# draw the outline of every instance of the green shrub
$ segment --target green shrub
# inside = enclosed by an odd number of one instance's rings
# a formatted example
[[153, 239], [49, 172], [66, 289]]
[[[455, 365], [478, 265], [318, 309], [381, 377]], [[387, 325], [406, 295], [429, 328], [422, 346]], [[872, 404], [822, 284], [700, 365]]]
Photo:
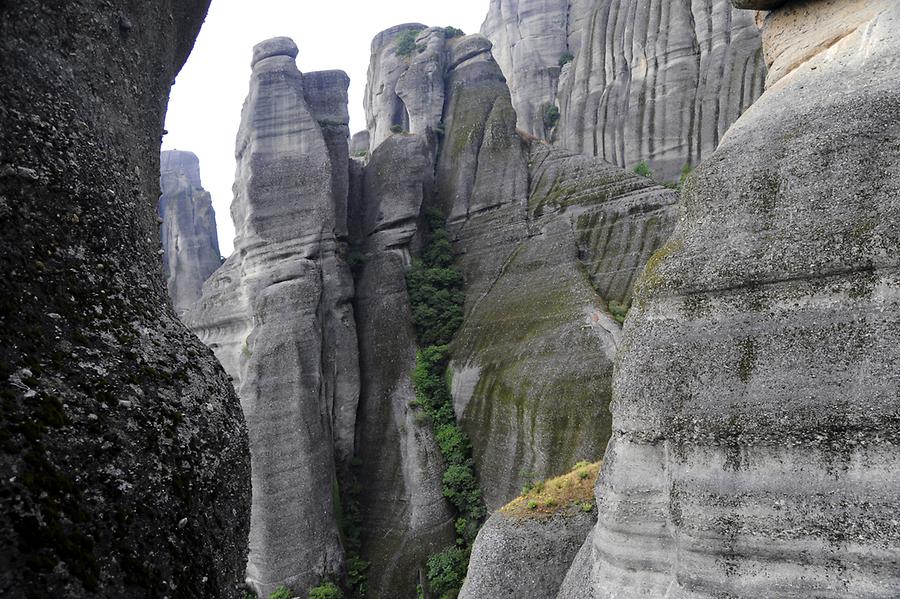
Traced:
[[608, 302], [608, 308], [610, 313], [617, 322], [623, 324], [627, 316], [630, 306], [613, 300]]
[[446, 462], [450, 464], [464, 464], [471, 454], [471, 444], [466, 434], [455, 424], [448, 424], [443, 425], [437, 429], [436, 436], [439, 448]]
[[390, 131], [393, 133], [398, 134], [403, 132], [403, 130], [402, 126], [398, 124], [395, 124], [390, 127]]
[[449, 39], [464, 36], [465, 34], [462, 30], [451, 26], [449, 26], [444, 28], [444, 34], [445, 38]]
[[680, 190], [684, 185], [687, 179], [693, 171], [693, 167], [689, 164], [687, 164], [682, 168], [678, 183], [678, 189]]
[[430, 558], [427, 562], [427, 574], [430, 590], [434, 593], [442, 596], [446, 595], [455, 597], [461, 587], [466, 574], [468, 564], [469, 552], [463, 549], [451, 546]]
[[637, 174], [644, 177], [648, 178], [652, 178], [652, 172], [647, 162], [641, 162], [634, 167], [633, 171]]
[[560, 56], [558, 63], [560, 67], [562, 67], [567, 64], [574, 60], [574, 55], [568, 52], [566, 52]]
[[268, 596], [268, 599], [292, 599], [294, 595], [292, 593], [286, 586], [280, 586]]
[[527, 507], [529, 510], [533, 510], [537, 509], [539, 503], [535, 500], [529, 500], [527, 503]]
[[310, 589], [308, 593], [308, 599], [343, 599], [344, 596], [341, 590], [335, 585], [333, 583], [327, 582]]
[[415, 50], [423, 51], [424, 47], [416, 46], [416, 39], [422, 30], [418, 29], [402, 31], [396, 38], [397, 44], [396, 51], [396, 55], [406, 57], [411, 56]]
[[544, 107], [543, 117], [543, 121], [546, 128], [551, 129], [556, 126], [560, 118], [560, 112], [559, 108], [553, 105], [548, 105]]
[[593, 504], [591, 503], [586, 502], [582, 504], [582, 510], [585, 512], [589, 512], [593, 510]]

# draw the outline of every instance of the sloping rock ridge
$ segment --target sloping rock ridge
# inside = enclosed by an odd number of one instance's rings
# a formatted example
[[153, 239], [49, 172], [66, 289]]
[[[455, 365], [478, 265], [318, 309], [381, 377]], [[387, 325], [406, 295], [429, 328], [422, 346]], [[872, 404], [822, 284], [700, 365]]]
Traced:
[[750, 14], [733, 9], [727, 0], [708, 0], [685, 2], [622, 0], [493, 0], [481, 31], [495, 43], [494, 55], [509, 78], [520, 129], [580, 153], [597, 156], [625, 168], [646, 161], [657, 178], [667, 181], [676, 180], [683, 168], [696, 165], [716, 147], [728, 127], [762, 92], [765, 73], [759, 35]]
[[255, 46], [249, 94], [244, 107], [236, 146], [237, 167], [232, 216], [236, 228], [235, 252], [204, 285], [202, 298], [184, 319], [213, 350], [234, 381], [249, 426], [253, 495], [247, 581], [263, 596], [283, 585], [302, 592], [325, 579], [342, 575], [344, 559], [333, 501], [338, 466], [352, 457], [359, 379], [355, 318], [352, 305], [353, 283], [345, 257], [347, 195], [349, 186], [346, 107], [348, 78], [338, 71], [303, 75], [296, 68], [297, 47], [289, 38], [275, 38]]
[[215, 217], [210, 194], [201, 187], [199, 161], [194, 153], [173, 150], [161, 152], [160, 160], [161, 172], [160, 179], [161, 195], [159, 200], [160, 236], [163, 247], [163, 266], [168, 292], [177, 314], [182, 314], [200, 297], [202, 284], [221, 264]]
[[900, 277], [896, 248], [900, 237], [900, 125], [900, 5], [893, 1], [845, 2], [823, 1], [789, 2], [759, 17], [771, 75], [768, 90], [728, 131], [718, 149], [688, 180], [682, 201], [683, 215], [669, 243], [652, 258], [639, 284], [614, 381], [613, 430], [597, 489], [598, 523], [593, 537], [592, 584], [596, 597], [889, 597], [897, 593], [900, 529], [896, 516], [900, 433], [898, 360]]
[[209, 4], [203, 1], [101, 2], [92, 0], [54, 5], [25, 0], [0, 7], [0, 230], [0, 476], [0, 594], [4, 597], [238, 597], [247, 551], [250, 485], [247, 433], [234, 390], [212, 354], [178, 320], [166, 295], [158, 235], [159, 149], [170, 85], [190, 51]]

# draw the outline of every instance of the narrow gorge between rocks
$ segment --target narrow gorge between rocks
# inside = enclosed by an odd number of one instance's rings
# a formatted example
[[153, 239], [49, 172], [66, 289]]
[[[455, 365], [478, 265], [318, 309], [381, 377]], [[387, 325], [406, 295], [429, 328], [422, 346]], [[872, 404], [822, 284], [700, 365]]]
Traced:
[[0, 472], [0, 597], [108, 597], [271, 599], [592, 599], [883, 598], [900, 596], [900, 18], [896, 0], [485, 0], [481, 32], [407, 22], [373, 34], [364, 94], [365, 130], [351, 131], [354, 97], [345, 71], [300, 71], [303, 55], [317, 50], [287, 36], [261, 40], [244, 56], [251, 73], [235, 141], [233, 195], [234, 252], [223, 258], [203, 154], [160, 148], [171, 84], [189, 56], [210, 0], [83, 0], [58, 6], [26, 0], [0, 5], [0, 258], [2, 262]]

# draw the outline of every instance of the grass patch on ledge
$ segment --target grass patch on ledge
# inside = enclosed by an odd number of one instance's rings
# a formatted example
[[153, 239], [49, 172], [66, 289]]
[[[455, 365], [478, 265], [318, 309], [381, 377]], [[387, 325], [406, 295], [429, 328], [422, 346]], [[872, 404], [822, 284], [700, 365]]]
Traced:
[[595, 509], [594, 487], [600, 469], [601, 461], [592, 463], [579, 462], [570, 472], [543, 482], [536, 483], [523, 489], [523, 494], [510, 502], [499, 511], [506, 516], [519, 519], [548, 518], [560, 513], [575, 510], [589, 512]]

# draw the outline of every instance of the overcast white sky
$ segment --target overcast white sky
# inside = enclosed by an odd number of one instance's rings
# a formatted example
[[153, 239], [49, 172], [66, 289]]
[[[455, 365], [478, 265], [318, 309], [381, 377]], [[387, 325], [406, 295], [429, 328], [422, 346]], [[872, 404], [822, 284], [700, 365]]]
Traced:
[[168, 133], [163, 139], [163, 149], [190, 150], [199, 156], [203, 186], [211, 193], [216, 214], [220, 247], [225, 257], [232, 252], [234, 232], [229, 210], [235, 169], [234, 149], [241, 108], [248, 89], [252, 48], [257, 42], [276, 36], [291, 36], [299, 46], [298, 66], [302, 72], [331, 69], [345, 70], [351, 78], [350, 93], [351, 132], [355, 132], [366, 127], [362, 104], [371, 40], [377, 33], [395, 24], [417, 22], [432, 26], [455, 26], [469, 33], [477, 32], [487, 12], [489, 0], [252, 0], [214, 0], [191, 55], [173, 87], [166, 122]]

